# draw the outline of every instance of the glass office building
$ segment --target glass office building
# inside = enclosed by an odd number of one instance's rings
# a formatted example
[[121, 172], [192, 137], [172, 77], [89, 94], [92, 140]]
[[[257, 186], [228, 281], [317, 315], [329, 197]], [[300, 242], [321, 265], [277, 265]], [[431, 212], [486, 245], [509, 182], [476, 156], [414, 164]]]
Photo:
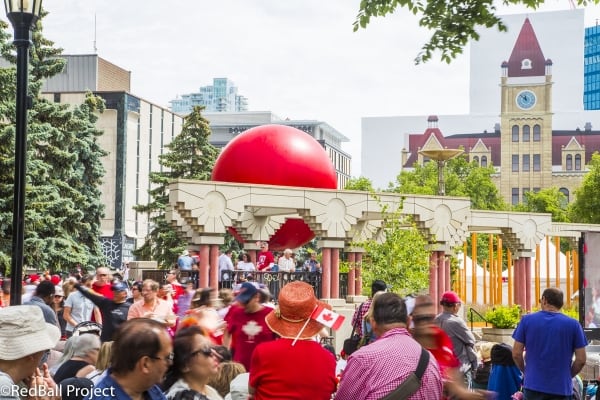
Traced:
[[600, 25], [585, 28], [584, 61], [584, 110], [600, 110]]
[[213, 85], [205, 86], [201, 87], [199, 92], [181, 95], [181, 97], [170, 101], [171, 111], [180, 114], [189, 114], [194, 106], [203, 105], [206, 112], [232, 112], [247, 111], [247, 98], [238, 94], [238, 89], [231, 80], [224, 78], [213, 78]]

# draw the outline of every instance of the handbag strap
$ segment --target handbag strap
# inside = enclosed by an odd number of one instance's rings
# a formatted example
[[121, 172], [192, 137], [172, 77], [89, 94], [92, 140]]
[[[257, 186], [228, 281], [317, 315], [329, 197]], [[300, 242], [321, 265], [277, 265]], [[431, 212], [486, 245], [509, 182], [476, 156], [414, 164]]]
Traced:
[[[407, 377], [396, 389], [379, 400], [405, 400], [415, 392], [416, 392], [420, 385], [421, 380], [428, 365], [430, 356], [428, 351], [422, 347], [420, 356], [416, 370]], [[417, 383], [411, 387], [408, 387], [415, 382], [415, 378]]]

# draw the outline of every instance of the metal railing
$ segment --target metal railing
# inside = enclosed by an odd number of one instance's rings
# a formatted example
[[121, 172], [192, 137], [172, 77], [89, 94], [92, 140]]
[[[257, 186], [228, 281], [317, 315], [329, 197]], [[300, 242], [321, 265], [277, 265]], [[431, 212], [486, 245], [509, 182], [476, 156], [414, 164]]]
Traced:
[[483, 315], [476, 310], [470, 307], [469, 310], [468, 315], [469, 313], [469, 319], [471, 331], [473, 331], [474, 315], [474, 314], [478, 315], [485, 324], [486, 328], [488, 326], [488, 322]]

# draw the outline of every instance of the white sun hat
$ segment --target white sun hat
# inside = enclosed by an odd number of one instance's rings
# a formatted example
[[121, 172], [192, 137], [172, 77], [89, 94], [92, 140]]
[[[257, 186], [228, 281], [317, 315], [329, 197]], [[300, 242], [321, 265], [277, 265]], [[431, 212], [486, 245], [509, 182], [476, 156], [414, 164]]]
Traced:
[[29, 305], [19, 305], [0, 308], [0, 359], [5, 360], [16, 360], [29, 355], [54, 348], [60, 338], [60, 331], [57, 326], [45, 322], [41, 309], [37, 306]]

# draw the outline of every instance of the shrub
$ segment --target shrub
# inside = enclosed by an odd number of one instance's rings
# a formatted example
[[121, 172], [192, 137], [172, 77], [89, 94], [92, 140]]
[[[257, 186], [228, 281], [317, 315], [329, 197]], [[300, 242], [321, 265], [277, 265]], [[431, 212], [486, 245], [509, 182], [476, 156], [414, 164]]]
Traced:
[[520, 320], [521, 314], [521, 309], [519, 305], [515, 305], [511, 307], [499, 305], [494, 307], [490, 310], [485, 313], [485, 318], [487, 322], [492, 324], [494, 328], [508, 329], [515, 328]]

